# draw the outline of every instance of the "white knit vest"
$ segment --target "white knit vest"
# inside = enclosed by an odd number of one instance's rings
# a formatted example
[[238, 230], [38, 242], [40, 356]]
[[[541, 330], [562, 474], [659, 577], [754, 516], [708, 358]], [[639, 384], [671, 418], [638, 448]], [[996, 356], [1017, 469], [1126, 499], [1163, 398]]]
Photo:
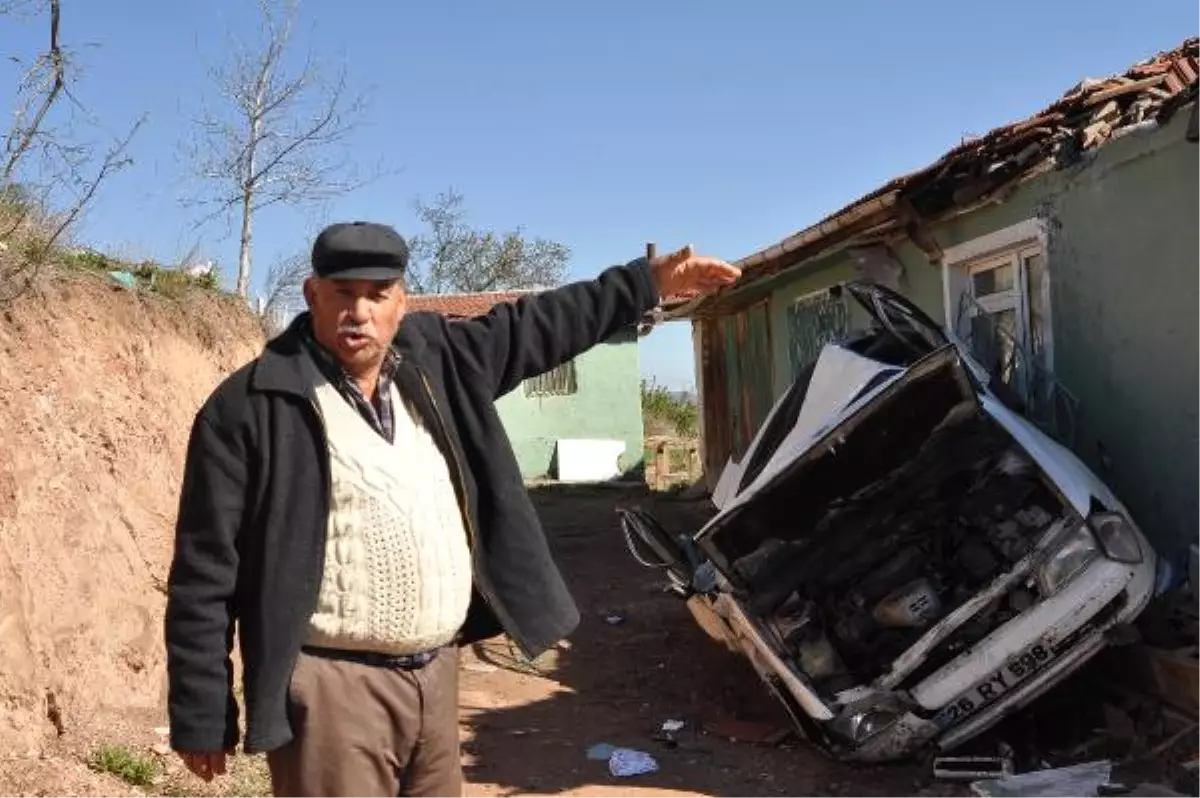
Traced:
[[395, 419], [394, 442], [387, 443], [309, 360], [319, 409], [323, 418], [331, 468], [332, 492], [327, 528], [325, 563], [317, 607], [309, 622], [308, 645], [394, 654], [419, 653], [451, 642], [466, 618], [472, 587], [471, 558], [462, 517], [446, 460], [428, 431], [419, 424], [394, 387], [390, 387]]

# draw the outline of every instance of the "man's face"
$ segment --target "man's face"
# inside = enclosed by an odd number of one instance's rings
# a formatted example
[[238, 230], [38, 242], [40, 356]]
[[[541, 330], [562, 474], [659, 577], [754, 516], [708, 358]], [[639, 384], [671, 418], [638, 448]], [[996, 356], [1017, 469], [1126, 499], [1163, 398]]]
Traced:
[[372, 368], [381, 363], [396, 333], [406, 308], [406, 295], [401, 281], [339, 280], [313, 277], [304, 284], [304, 294], [311, 313], [314, 335], [321, 344], [334, 353], [346, 370], [355, 373]]

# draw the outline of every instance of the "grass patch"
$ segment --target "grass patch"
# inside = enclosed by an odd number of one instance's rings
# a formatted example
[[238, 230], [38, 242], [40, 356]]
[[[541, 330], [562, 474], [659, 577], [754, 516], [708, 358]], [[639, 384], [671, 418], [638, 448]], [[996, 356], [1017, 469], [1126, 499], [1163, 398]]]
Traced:
[[94, 751], [88, 764], [93, 770], [115, 776], [131, 785], [141, 787], [151, 786], [161, 771], [159, 765], [152, 757], [140, 755], [121, 745], [104, 745]]
[[221, 295], [218, 275], [215, 270], [194, 276], [181, 269], [171, 268], [152, 260], [133, 262], [94, 249], [72, 247], [61, 234], [63, 217], [52, 213], [24, 187], [16, 184], [0, 185], [0, 286], [9, 290], [0, 290], [0, 299], [10, 299], [27, 289], [44, 266], [103, 275], [114, 272], [129, 276], [122, 280], [126, 285], [177, 300], [194, 289]]
[[138, 287], [172, 298], [179, 298], [193, 288], [214, 292], [219, 291], [219, 281], [215, 270], [203, 275], [193, 276], [182, 270], [170, 268], [149, 260], [134, 264], [127, 263], [101, 252], [86, 249], [56, 253], [58, 261], [68, 268], [95, 273], [124, 272], [132, 275]]

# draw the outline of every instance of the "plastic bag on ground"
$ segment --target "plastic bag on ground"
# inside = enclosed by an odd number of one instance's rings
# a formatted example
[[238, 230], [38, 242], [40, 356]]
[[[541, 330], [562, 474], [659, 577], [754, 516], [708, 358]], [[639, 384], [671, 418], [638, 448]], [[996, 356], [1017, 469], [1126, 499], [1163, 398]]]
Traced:
[[638, 750], [621, 748], [613, 751], [609, 761], [609, 770], [613, 776], [622, 778], [658, 772], [658, 765], [655, 759], [647, 753]]

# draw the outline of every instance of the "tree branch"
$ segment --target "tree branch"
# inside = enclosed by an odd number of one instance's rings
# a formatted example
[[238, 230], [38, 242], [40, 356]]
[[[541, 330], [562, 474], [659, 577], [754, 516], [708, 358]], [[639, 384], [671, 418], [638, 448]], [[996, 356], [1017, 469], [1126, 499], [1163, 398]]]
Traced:
[[134, 124], [125, 137], [117, 142], [108, 152], [94, 178], [85, 186], [82, 196], [68, 212], [45, 243], [44, 252], [49, 252], [61, 236], [75, 221], [92, 200], [101, 184], [110, 174], [124, 168], [133, 162], [126, 154], [130, 143], [145, 121], [144, 115]]
[[462, 196], [451, 190], [438, 195], [430, 204], [417, 199], [417, 214], [428, 231], [412, 239], [413, 266], [410, 270], [410, 285], [418, 292], [440, 293], [449, 292], [477, 292], [548, 287], [562, 282], [571, 251], [565, 245], [544, 239], [528, 239], [520, 228], [502, 234], [474, 229], [466, 223]]
[[0, 176], [0, 185], [6, 185], [11, 181], [13, 173], [17, 165], [35, 139], [48, 113], [65, 87], [65, 62], [59, 44], [60, 0], [50, 0], [50, 12], [49, 49], [39, 60], [34, 70], [48, 62], [51, 70], [52, 83], [33, 119], [22, 132], [19, 127], [15, 127], [10, 135], [8, 145], [9, 157]]

